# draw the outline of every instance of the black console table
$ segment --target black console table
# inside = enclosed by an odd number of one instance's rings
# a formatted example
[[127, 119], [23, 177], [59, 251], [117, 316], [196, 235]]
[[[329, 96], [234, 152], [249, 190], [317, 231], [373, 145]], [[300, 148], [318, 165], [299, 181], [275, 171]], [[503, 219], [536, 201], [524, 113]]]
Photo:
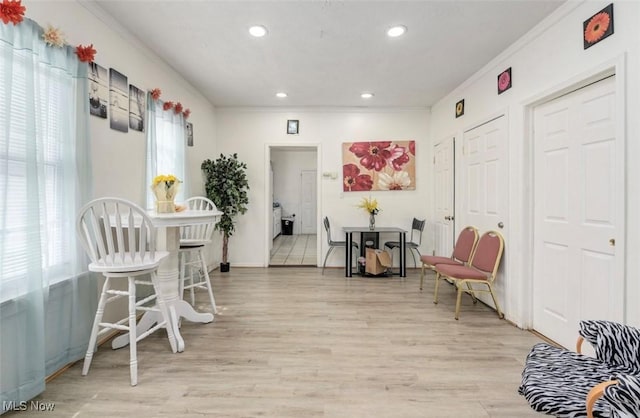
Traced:
[[[362, 227], [343, 227], [343, 231], [345, 232], [346, 250], [345, 275], [347, 277], [352, 277], [352, 268], [351, 264], [353, 248], [352, 246], [353, 238], [353, 233], [360, 233], [360, 240], [361, 252], [364, 251], [364, 235], [368, 233], [373, 233], [377, 235], [380, 233], [398, 233], [400, 245], [399, 276], [402, 277], [406, 277], [406, 235], [407, 231], [401, 228], [395, 227], [377, 227], [372, 230], [367, 226]], [[376, 238], [375, 242], [379, 242], [378, 236]]]

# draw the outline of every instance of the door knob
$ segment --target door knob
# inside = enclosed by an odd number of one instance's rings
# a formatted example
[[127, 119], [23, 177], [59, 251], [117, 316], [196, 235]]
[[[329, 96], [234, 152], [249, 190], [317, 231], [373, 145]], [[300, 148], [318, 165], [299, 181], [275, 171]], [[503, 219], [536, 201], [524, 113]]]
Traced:
[[611, 246], [615, 246], [615, 239], [613, 238], [609, 240], [610, 247]]
[[455, 219], [454, 218], [453, 216], [445, 216], [444, 219], [447, 220], [451, 221]]
[[500, 229], [504, 228], [504, 224], [503, 222], [499, 222], [497, 225]]

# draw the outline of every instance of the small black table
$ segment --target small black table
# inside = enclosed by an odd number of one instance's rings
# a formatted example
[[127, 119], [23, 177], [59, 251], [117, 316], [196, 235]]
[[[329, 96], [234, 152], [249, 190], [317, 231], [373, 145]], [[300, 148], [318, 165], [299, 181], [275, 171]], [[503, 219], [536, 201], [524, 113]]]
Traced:
[[361, 237], [360, 245], [364, 245], [362, 237], [365, 233], [399, 233], [400, 250], [399, 273], [399, 277], [406, 277], [406, 235], [407, 231], [401, 228], [395, 227], [377, 227], [370, 229], [367, 225], [362, 227], [342, 227], [345, 234], [346, 248], [345, 277], [352, 277], [352, 269], [351, 262], [353, 249], [352, 245], [354, 232], [360, 233]]

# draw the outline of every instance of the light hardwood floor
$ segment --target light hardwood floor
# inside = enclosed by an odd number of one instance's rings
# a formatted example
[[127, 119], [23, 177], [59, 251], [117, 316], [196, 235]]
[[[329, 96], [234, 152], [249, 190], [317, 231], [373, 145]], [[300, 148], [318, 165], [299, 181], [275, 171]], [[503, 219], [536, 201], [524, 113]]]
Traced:
[[[138, 343], [138, 387], [129, 386], [128, 349], [111, 350], [109, 345], [100, 346], [87, 377], [81, 377], [81, 361], [49, 383], [46, 390], [37, 400], [56, 403], [54, 412], [25, 411], [5, 414], [11, 417], [339, 417], [503, 417], [514, 418], [538, 416], [517, 392], [524, 360], [531, 346], [541, 340], [532, 334], [515, 328], [481, 303], [473, 305], [468, 297], [463, 298], [460, 321], [454, 321], [454, 289], [446, 284], [442, 286], [440, 304], [433, 305], [433, 279], [429, 276], [423, 293], [418, 290], [419, 271], [411, 269], [407, 278], [343, 278], [343, 269], [327, 269], [323, 277], [318, 268], [233, 268], [229, 274], [213, 271], [211, 276], [220, 313], [211, 324], [194, 324], [183, 321], [181, 331], [187, 347], [183, 353], [172, 354], [164, 332], [159, 332]], [[205, 292], [198, 292], [197, 310], [209, 310]]]

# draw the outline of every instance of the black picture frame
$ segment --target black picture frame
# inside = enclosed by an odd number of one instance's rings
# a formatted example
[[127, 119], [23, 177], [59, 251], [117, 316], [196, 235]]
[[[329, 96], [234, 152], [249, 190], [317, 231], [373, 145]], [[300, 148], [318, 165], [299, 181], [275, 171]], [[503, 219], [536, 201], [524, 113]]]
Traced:
[[287, 134], [298, 134], [299, 132], [299, 120], [287, 120]]
[[512, 70], [510, 66], [509, 68], [505, 70], [497, 76], [497, 90], [498, 94], [501, 94], [508, 90], [512, 87]]
[[455, 116], [456, 118], [460, 117], [464, 115], [464, 98], [456, 103], [455, 110]]

